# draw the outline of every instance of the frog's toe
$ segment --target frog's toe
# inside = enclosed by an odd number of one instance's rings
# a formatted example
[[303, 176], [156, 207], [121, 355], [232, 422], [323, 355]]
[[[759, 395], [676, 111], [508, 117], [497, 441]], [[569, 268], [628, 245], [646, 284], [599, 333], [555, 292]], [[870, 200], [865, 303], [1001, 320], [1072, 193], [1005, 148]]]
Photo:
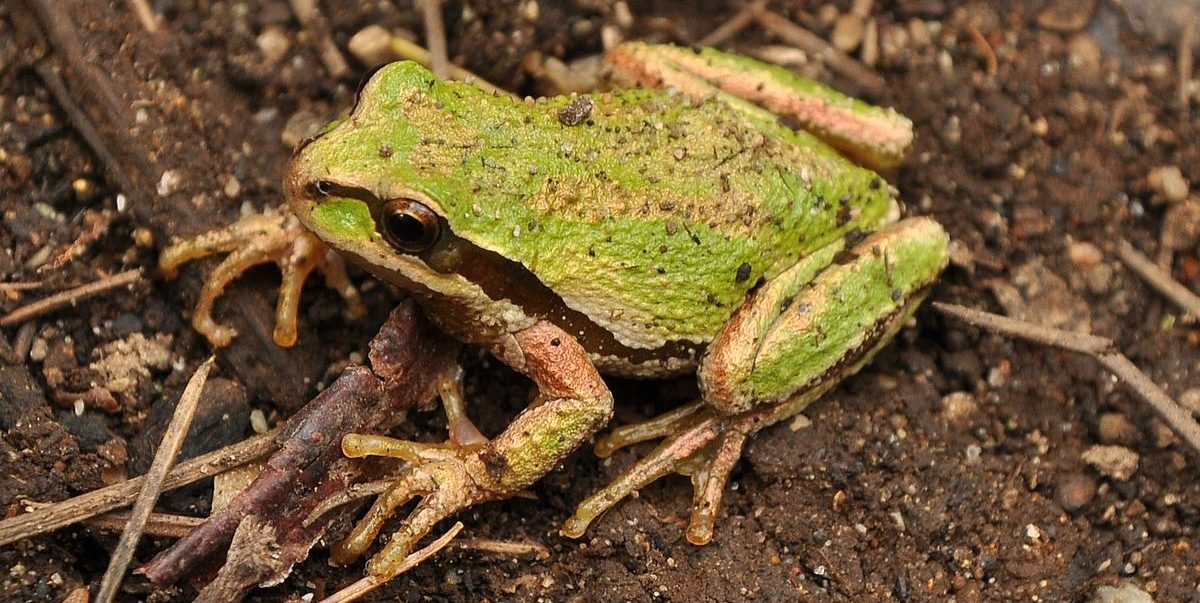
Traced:
[[698, 403], [679, 408], [644, 423], [619, 428], [597, 443], [598, 454], [606, 456], [617, 449], [635, 443], [666, 436], [662, 443], [619, 476], [610, 484], [581, 503], [572, 517], [565, 522], [561, 530], [563, 535], [574, 538], [581, 536], [593, 521], [620, 501], [643, 487], [672, 472], [690, 476], [694, 487], [693, 506], [687, 536], [688, 541], [701, 546], [711, 540], [716, 516], [729, 475], [740, 456], [748, 434], [758, 428], [757, 413], [732, 416], [720, 416]]
[[212, 315], [213, 306], [230, 282], [253, 267], [268, 262], [278, 264], [282, 273], [282, 282], [276, 312], [276, 326], [273, 337], [277, 344], [286, 347], [293, 345], [296, 340], [300, 293], [306, 280], [314, 269], [322, 273], [328, 286], [340, 294], [348, 306], [347, 314], [351, 319], [365, 314], [365, 309], [357, 291], [350, 281], [341, 257], [303, 227], [296, 218], [288, 213], [266, 212], [245, 217], [234, 224], [175, 243], [163, 250], [159, 262], [160, 269], [166, 278], [174, 278], [183, 264], [206, 257], [224, 253], [229, 254], [206, 280], [197, 302], [192, 321], [193, 326], [216, 347], [227, 346], [237, 334], [236, 330], [216, 322]]
[[409, 463], [393, 484], [376, 499], [372, 506], [347, 537], [333, 547], [331, 552], [334, 563], [344, 565], [361, 556], [373, 543], [387, 520], [393, 516], [397, 509], [416, 498], [422, 499], [392, 535], [390, 540], [367, 564], [368, 574], [381, 581], [389, 579], [400, 571], [405, 560], [417, 545], [438, 523], [463, 509], [494, 497], [475, 482], [468, 467], [476, 457], [477, 450], [460, 448], [452, 444], [424, 444], [377, 436], [351, 434], [343, 439], [343, 452], [349, 457], [385, 456], [403, 459]]

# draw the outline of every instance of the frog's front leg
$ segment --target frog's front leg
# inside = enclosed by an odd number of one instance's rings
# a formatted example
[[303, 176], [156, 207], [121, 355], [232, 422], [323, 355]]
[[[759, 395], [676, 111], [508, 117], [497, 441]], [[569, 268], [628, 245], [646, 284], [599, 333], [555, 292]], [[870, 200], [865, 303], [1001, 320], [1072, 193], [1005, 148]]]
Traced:
[[298, 309], [301, 289], [313, 270], [321, 271], [327, 285], [338, 292], [346, 302], [348, 318], [358, 318], [366, 313], [356, 288], [350, 281], [341, 257], [303, 227], [291, 212], [268, 210], [264, 213], [250, 215], [228, 226], [174, 243], [162, 251], [159, 262], [161, 271], [168, 280], [177, 276], [179, 267], [191, 261], [220, 253], [229, 253], [228, 257], [207, 277], [193, 313], [192, 325], [216, 347], [227, 346], [237, 333], [233, 328], [219, 324], [212, 317], [213, 305], [231, 281], [258, 264], [274, 262], [281, 268], [282, 279], [276, 312], [276, 325], [273, 337], [278, 346], [287, 347], [296, 342]]
[[927, 218], [911, 218], [886, 227], [846, 251], [841, 240], [813, 253], [762, 286], [740, 308], [711, 343], [698, 372], [704, 402], [677, 409], [644, 424], [619, 428], [596, 444], [601, 457], [633, 443], [664, 437], [664, 442], [610, 484], [580, 504], [574, 516], [563, 525], [563, 534], [578, 538], [595, 518], [626, 496], [672, 471], [691, 476], [695, 493], [687, 539], [694, 544], [705, 544], [711, 539], [715, 518], [727, 479], [749, 434], [797, 413], [866, 363], [887, 343], [914, 312], [946, 264], [948, 239], [940, 225]]
[[611, 419], [613, 398], [581, 345], [571, 336], [549, 322], [540, 322], [513, 335], [497, 354], [536, 381], [539, 397], [499, 435], [489, 441], [454, 445], [413, 443], [377, 436], [346, 436], [342, 450], [349, 456], [379, 455], [401, 458], [409, 463], [397, 481], [377, 499], [367, 514], [346, 539], [333, 548], [333, 559], [345, 564], [362, 554], [398, 507], [417, 497], [423, 498], [383, 548], [368, 564], [368, 573], [379, 579], [390, 578], [416, 544], [440, 521], [469, 506], [510, 497], [543, 476]]

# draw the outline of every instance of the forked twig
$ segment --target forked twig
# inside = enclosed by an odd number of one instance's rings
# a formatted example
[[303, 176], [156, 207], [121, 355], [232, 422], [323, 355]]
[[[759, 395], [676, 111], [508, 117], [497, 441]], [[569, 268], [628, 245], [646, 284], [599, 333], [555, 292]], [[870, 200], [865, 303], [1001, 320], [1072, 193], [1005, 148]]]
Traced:
[[1169, 300], [1196, 318], [1200, 318], [1200, 299], [1186, 287], [1174, 279], [1165, 271], [1125, 240], [1120, 240], [1117, 249], [1118, 255], [1122, 262], [1139, 276], [1149, 285]]
[[109, 603], [113, 600], [120, 585], [154, 506], [163, 489], [164, 482], [190, 428], [201, 398], [201, 393], [210, 371], [215, 362], [215, 356], [211, 356], [193, 374], [182, 394], [149, 469], [142, 489], [133, 507], [129, 521], [118, 542], [102, 579], [96, 598], [96, 603]]
[[773, 34], [824, 62], [833, 71], [844, 77], [848, 81], [872, 94], [879, 95], [887, 90], [886, 82], [880, 75], [859, 61], [842, 52], [817, 35], [788, 19], [780, 14], [770, 10], [761, 10], [756, 13], [756, 19], [761, 26]]
[[[49, 504], [21, 515], [0, 521], [0, 546], [67, 526], [130, 504], [141, 489], [146, 477], [140, 476], [63, 501]], [[175, 467], [168, 475], [163, 490], [177, 488], [244, 464], [269, 452], [275, 447], [277, 429], [188, 460]]]
[[0, 318], [0, 326], [12, 326], [63, 307], [103, 293], [107, 291], [134, 283], [142, 277], [139, 269], [134, 269], [103, 278], [93, 282], [65, 291], [50, 296], [18, 308]]
[[1112, 341], [1105, 338], [1065, 331], [957, 305], [933, 301], [932, 306], [940, 312], [995, 333], [1015, 337], [1058, 348], [1090, 355], [1118, 377], [1139, 397], [1153, 408], [1163, 420], [1200, 455], [1200, 425], [1192, 417], [1190, 413], [1176, 402], [1126, 357], [1115, 349]]
[[760, 12], [766, 8], [768, 0], [755, 0], [741, 9], [734, 15], [704, 37], [697, 44], [701, 46], [717, 46], [736, 35], [755, 20]]

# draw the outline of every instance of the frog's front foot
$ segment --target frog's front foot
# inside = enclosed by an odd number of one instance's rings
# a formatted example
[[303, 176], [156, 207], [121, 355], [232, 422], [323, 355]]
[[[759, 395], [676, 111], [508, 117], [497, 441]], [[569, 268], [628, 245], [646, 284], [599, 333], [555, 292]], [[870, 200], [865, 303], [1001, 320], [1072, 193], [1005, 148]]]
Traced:
[[175, 278], [180, 266], [191, 261], [226, 252], [228, 257], [207, 277], [192, 316], [192, 325], [216, 347], [227, 346], [236, 334], [236, 329], [215, 322], [212, 315], [213, 305], [231, 281], [258, 264], [273, 262], [281, 268], [282, 280], [276, 311], [276, 325], [273, 336], [276, 343], [284, 347], [293, 346], [297, 337], [297, 322], [300, 293], [305, 282], [314, 269], [320, 271], [327, 285], [338, 292], [347, 304], [347, 315], [351, 318], [361, 317], [366, 312], [356, 288], [351, 284], [341, 257], [303, 227], [291, 212], [269, 211], [248, 216], [229, 226], [174, 243], [162, 252], [159, 262], [160, 269], [167, 279]]
[[761, 409], [738, 415], [723, 416], [697, 402], [666, 413], [645, 422], [617, 428], [597, 442], [595, 449], [597, 455], [604, 459], [623, 447], [659, 438], [665, 438], [656, 448], [619, 476], [610, 484], [581, 503], [573, 516], [566, 521], [561, 530], [565, 536], [576, 538], [583, 534], [592, 521], [623, 499], [671, 472], [690, 476], [694, 490], [691, 518], [686, 534], [688, 541], [698, 545], [706, 544], [712, 539], [715, 520], [731, 470], [740, 457], [747, 437], [762, 427], [767, 415]]

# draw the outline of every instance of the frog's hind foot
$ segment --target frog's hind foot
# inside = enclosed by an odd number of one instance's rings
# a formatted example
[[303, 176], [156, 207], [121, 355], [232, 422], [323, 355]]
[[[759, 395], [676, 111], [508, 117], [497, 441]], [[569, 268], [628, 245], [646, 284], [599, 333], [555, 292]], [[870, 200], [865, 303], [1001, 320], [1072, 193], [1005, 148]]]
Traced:
[[711, 540], [723, 493], [734, 465], [740, 457], [747, 437], [764, 426], [764, 421], [771, 419], [769, 413], [759, 410], [737, 415], [722, 416], [698, 402], [668, 412], [646, 422], [617, 428], [597, 442], [595, 449], [598, 456], [607, 457], [620, 448], [659, 438], [665, 438], [656, 448], [619, 476], [610, 484], [581, 503], [573, 516], [564, 523], [561, 532], [566, 536], [574, 538], [581, 536], [593, 520], [626, 497], [664, 476], [673, 472], [689, 476], [695, 489], [690, 520], [686, 535], [689, 542], [699, 545], [707, 544]]
[[276, 311], [276, 325], [273, 335], [276, 344], [285, 347], [293, 345], [297, 338], [297, 325], [300, 294], [305, 282], [314, 269], [323, 274], [326, 285], [338, 292], [347, 304], [347, 316], [352, 319], [365, 315], [365, 308], [356, 289], [350, 281], [343, 260], [314, 235], [307, 231], [290, 212], [268, 212], [248, 216], [229, 226], [177, 242], [164, 249], [159, 259], [159, 268], [167, 279], [175, 278], [180, 266], [194, 260], [222, 253], [229, 254], [206, 279], [193, 313], [192, 325], [216, 347], [227, 346], [236, 334], [236, 329], [216, 322], [212, 315], [213, 305], [231, 281], [258, 264], [273, 262], [281, 268], [282, 280]]

